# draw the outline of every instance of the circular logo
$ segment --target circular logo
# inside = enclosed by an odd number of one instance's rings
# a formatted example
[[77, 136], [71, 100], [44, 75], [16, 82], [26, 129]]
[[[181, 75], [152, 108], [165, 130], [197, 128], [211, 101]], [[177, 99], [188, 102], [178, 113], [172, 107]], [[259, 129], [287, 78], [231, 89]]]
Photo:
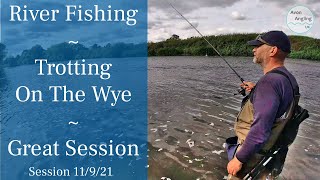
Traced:
[[302, 6], [296, 6], [289, 11], [287, 15], [287, 24], [288, 26], [293, 32], [298, 33], [304, 33], [310, 30], [312, 26], [314, 21], [314, 17], [311, 11], [311, 10], [306, 7]]

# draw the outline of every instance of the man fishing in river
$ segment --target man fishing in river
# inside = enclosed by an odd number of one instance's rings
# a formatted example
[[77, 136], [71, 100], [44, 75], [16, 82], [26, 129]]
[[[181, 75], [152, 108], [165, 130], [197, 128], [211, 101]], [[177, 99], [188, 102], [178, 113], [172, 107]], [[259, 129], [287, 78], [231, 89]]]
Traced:
[[[228, 179], [232, 180], [237, 179], [241, 179], [255, 167], [267, 151], [274, 145], [281, 133], [283, 127], [286, 122], [284, 117], [284, 113], [288, 112], [294, 99], [294, 95], [300, 91], [295, 77], [284, 67], [284, 61], [286, 57], [291, 51], [291, 45], [289, 39], [286, 34], [281, 31], [271, 31], [261, 35], [254, 40], [249, 41], [248, 45], [253, 46], [253, 62], [259, 64], [262, 68], [264, 74], [256, 84], [249, 82], [244, 82], [241, 86], [251, 93], [243, 100], [242, 107], [236, 119], [235, 126], [235, 131], [237, 138], [237, 148], [233, 153], [233, 157], [227, 165], [227, 169], [229, 174]], [[277, 164], [272, 163], [260, 173], [258, 179], [274, 179], [281, 172], [288, 148], [282, 148], [277, 155]]]
[[247, 180], [264, 179], [273, 179], [281, 173], [288, 150], [288, 146], [293, 142], [297, 135], [298, 129], [302, 121], [309, 117], [308, 111], [298, 105], [300, 96], [298, 84], [295, 78], [284, 66], [284, 60], [291, 51], [291, 44], [287, 35], [281, 31], [271, 31], [259, 36], [254, 40], [248, 42], [248, 45], [254, 46], [253, 52], [254, 54], [253, 62], [258, 64], [262, 67], [264, 75], [260, 79], [257, 84], [250, 82], [245, 82], [243, 78], [237, 73], [219, 52], [201, 33], [190, 21], [186, 18], [169, 2], [167, 3], [204, 39], [242, 82], [241, 87], [240, 94], [245, 95], [245, 90], [250, 92], [242, 101], [241, 110], [236, 118], [235, 127], [236, 136], [227, 139], [227, 152], [229, 161], [227, 168], [229, 174], [228, 179], [231, 180], [243, 179]]

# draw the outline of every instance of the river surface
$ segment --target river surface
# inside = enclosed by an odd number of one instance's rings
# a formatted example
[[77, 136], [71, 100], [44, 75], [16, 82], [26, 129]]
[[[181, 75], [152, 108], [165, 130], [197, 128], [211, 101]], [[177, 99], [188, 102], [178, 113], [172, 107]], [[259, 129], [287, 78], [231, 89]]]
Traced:
[[[148, 61], [148, 143], [149, 158], [148, 167], [150, 180], [156, 180], [169, 178], [173, 180], [224, 179], [227, 174], [226, 168], [227, 160], [223, 145], [226, 138], [234, 135], [233, 122], [240, 108], [241, 95], [234, 96], [240, 81], [221, 59], [209, 57], [150, 57]], [[5, 103], [1, 103], [2, 127], [2, 144], [6, 144], [12, 137], [22, 137], [29, 142], [61, 142], [70, 137], [92, 141], [103, 142], [111, 138], [127, 141], [123, 134], [127, 134], [133, 137], [141, 137], [145, 132], [144, 122], [135, 121], [132, 117], [139, 117], [137, 113], [146, 108], [138, 104], [133, 104], [125, 114], [120, 110], [110, 108], [110, 105], [88, 101], [81, 109], [78, 104], [65, 105], [59, 104], [53, 106], [49, 103], [39, 104], [27, 104], [23, 106], [10, 96], [15, 89], [24, 82], [31, 87], [44, 89], [50, 84], [70, 83], [77, 89], [95, 84], [108, 85], [96, 77], [65, 77], [60, 81], [56, 78], [28, 78], [32, 75], [36, 75], [37, 70], [36, 66], [20, 66], [6, 70], [6, 83], [0, 82], [4, 89], [0, 96]], [[320, 155], [320, 115], [319, 111], [320, 101], [319, 93], [320, 83], [320, 63], [302, 60], [297, 61], [287, 60], [286, 66], [296, 77], [300, 85], [301, 95], [300, 104], [309, 110], [310, 117], [301, 125], [297, 139], [290, 148], [281, 179], [319, 179]], [[35, 164], [41, 167], [52, 165], [63, 167], [74, 163], [66, 158], [42, 158], [38, 159], [29, 157], [22, 163], [15, 163], [12, 157], [2, 157], [9, 159], [8, 163], [1, 163], [8, 169], [14, 169], [17, 174], [13, 179], [23, 179], [28, 164]], [[251, 58], [226, 57], [229, 62], [244, 79], [256, 82], [262, 75], [262, 71], [258, 65], [253, 64]], [[80, 164], [94, 162], [102, 159], [80, 158], [75, 158]], [[79, 126], [68, 126], [69, 117], [80, 122]], [[130, 73], [125, 77], [130, 77], [137, 87], [135, 76], [130, 76], [131, 68], [120, 72]], [[132, 171], [130, 162], [128, 166], [119, 168], [119, 170]], [[108, 82], [116, 87], [118, 81], [114, 78], [114, 82]], [[142, 72], [142, 68], [134, 67], [134, 69]], [[123, 127], [128, 127], [125, 133]], [[113, 129], [110, 133], [107, 129]]]
[[[147, 59], [134, 58], [91, 59], [86, 62], [101, 65], [105, 63], [111, 63], [115, 68], [110, 70], [111, 78], [106, 80], [97, 75], [80, 75], [80, 69], [78, 77], [75, 73], [68, 75], [38, 75], [40, 69], [38, 64], [26, 65], [5, 69], [5, 76], [0, 78], [0, 140], [1, 144], [0, 157], [1, 166], [0, 179], [5, 180], [27, 180], [66, 179], [70, 180], [83, 179], [146, 179], [147, 175], [147, 96]], [[118, 92], [128, 89], [134, 95], [130, 103], [126, 103], [119, 98], [116, 105], [109, 92], [109, 98], [97, 98], [92, 87], [97, 87], [100, 93], [102, 89], [107, 95], [109, 91]], [[61, 177], [50, 177], [49, 171], [53, 172], [53, 168], [68, 170], [67, 176]], [[125, 155], [131, 151], [125, 145], [134, 143], [139, 145], [139, 156]], [[42, 92], [40, 98], [39, 93], [33, 96], [36, 101], [42, 98], [42, 102], [31, 102], [27, 94], [26, 87], [37, 92]], [[82, 92], [85, 96], [75, 97], [76, 92]], [[53, 93], [53, 86], [64, 86], [56, 89], [57, 93]], [[40, 176], [35, 174], [36, 169], [41, 171]], [[24, 87], [20, 93], [16, 93], [18, 88]], [[107, 175], [105, 169], [111, 168]], [[23, 102], [19, 102], [17, 97], [21, 98]], [[36, 148], [33, 152], [31, 145]], [[42, 72], [47, 72], [45, 67]], [[64, 92], [63, 88], [69, 90]], [[84, 73], [90, 70], [83, 70]], [[92, 147], [89, 153], [90, 146]]]
[[[233, 127], [235, 118], [240, 108], [241, 95], [234, 95], [239, 85], [240, 81], [221, 59], [209, 57], [150, 57], [148, 63], [148, 130], [149, 152], [149, 179], [157, 179], [166, 177], [172, 179], [225, 179], [227, 175], [226, 167], [227, 160], [223, 145], [226, 138], [234, 135]], [[319, 110], [320, 102], [319, 90], [320, 86], [320, 63], [303, 60], [295, 60], [287, 59], [285, 65], [295, 76], [300, 86], [301, 99], [300, 105], [309, 110], [310, 117], [301, 124], [298, 136], [294, 143], [290, 148], [280, 179], [319, 179], [320, 155], [320, 114]], [[261, 67], [251, 62], [253, 58], [241, 57], [227, 57], [228, 61], [245, 80], [256, 82], [262, 75]]]

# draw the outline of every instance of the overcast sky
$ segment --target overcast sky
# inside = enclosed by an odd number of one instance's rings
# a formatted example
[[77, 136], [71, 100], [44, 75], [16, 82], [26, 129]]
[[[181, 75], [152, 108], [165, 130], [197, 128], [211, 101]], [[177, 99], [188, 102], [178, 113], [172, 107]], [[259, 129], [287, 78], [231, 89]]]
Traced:
[[[281, 30], [290, 35], [298, 35], [290, 30], [286, 23], [286, 18], [290, 9], [298, 5], [302, 5], [309, 8], [312, 11], [315, 18], [312, 28], [306, 33], [300, 34], [301, 35], [320, 38], [320, 0], [283, 0], [279, 1], [275, 0], [198, 0], [194, 1], [178, 0], [167, 0], [170, 2], [190, 21], [195, 25], [202, 34], [207, 35], [212, 35], [236, 33], [259, 33], [271, 30]], [[167, 39], [173, 34], [177, 34], [182, 38], [187, 38], [193, 36], [199, 36], [196, 31], [192, 29], [190, 25], [177, 14], [174, 9], [170, 7], [166, 0], [149, 0], [148, 35], [148, 40], [155, 42]]]
[[[205, 35], [213, 35], [235, 33], [258, 33], [270, 30], [282, 30], [288, 34], [296, 34], [287, 27], [286, 18], [288, 13], [291, 8], [297, 5], [303, 5], [311, 9], [315, 18], [313, 26], [310, 31], [301, 35], [320, 38], [320, 0], [283, 0], [279, 1], [273, 0], [198, 0], [194, 1], [182, 0], [148, 0], [148, 12], [142, 12], [146, 8], [142, 8], [135, 18], [140, 19], [135, 26], [129, 26], [122, 22], [113, 23], [97, 22], [65, 22], [64, 12], [66, 4], [81, 4], [83, 9], [93, 9], [93, 4], [98, 4], [100, 9], [107, 9], [108, 4], [112, 5], [112, 9], [131, 9], [140, 8], [139, 3], [145, 5], [144, 1], [134, 0], [113, 0], [89, 1], [85, 0], [65, 1], [41, 0], [36, 1], [2, 0], [1, 6], [1, 42], [5, 43], [9, 54], [20, 54], [23, 50], [28, 49], [37, 44], [39, 44], [46, 49], [51, 45], [72, 40], [88, 46], [95, 44], [104, 45], [108, 43], [123, 42], [138, 43], [145, 40], [145, 28], [148, 22], [148, 42], [149, 41], [157, 42], [170, 38], [172, 34], [176, 34], [183, 38], [187, 38], [193, 36], [199, 36], [195, 30], [173, 10], [168, 3], [169, 1]], [[10, 11], [9, 5], [18, 4], [22, 8], [24, 4], [28, 4], [28, 9], [60, 9], [60, 14], [55, 22], [43, 22], [39, 21], [33, 22], [10, 22]], [[148, 13], [148, 21], [144, 21], [145, 14]]]
[[[147, 5], [144, 1], [126, 0], [72, 0], [74, 1], [66, 0], [59, 1], [57, 0], [23, 0], [0, 0], [1, 4], [1, 42], [5, 44], [9, 55], [15, 55], [19, 54], [24, 50], [29, 49], [37, 44], [42, 46], [45, 49], [55, 44], [72, 41], [77, 41], [87, 47], [96, 44], [103, 46], [109, 43], [123, 42], [130, 43], [139, 43], [142, 41], [146, 41], [146, 30], [147, 24], [146, 13]], [[84, 18], [84, 11], [88, 9], [93, 11], [93, 15], [95, 11], [94, 5], [97, 5], [99, 10], [105, 10], [106, 19], [108, 19], [108, 14], [107, 10], [117, 10], [121, 9], [125, 11], [138, 9], [140, 11], [132, 18], [137, 20], [136, 25], [132, 26], [127, 25], [125, 21], [120, 21], [114, 22], [114, 13], [112, 13], [111, 22], [91, 21], [87, 22], [83, 21], [81, 22], [77, 21], [79, 14], [79, 9]], [[38, 14], [37, 20], [33, 21], [29, 11], [27, 11], [27, 17], [28, 21], [20, 22], [17, 15], [13, 16], [15, 20], [10, 22], [11, 16], [11, 7], [9, 7], [14, 5], [19, 6], [21, 10], [19, 14], [20, 18], [23, 19], [23, 10], [43, 10], [45, 9], [50, 11], [50, 19], [52, 18], [51, 14], [51, 10], [60, 10], [56, 15], [56, 21], [41, 21]], [[76, 8], [76, 15], [72, 16], [72, 21], [66, 22], [66, 5], [74, 5]], [[15, 7], [14, 12], [19, 11]], [[100, 14], [98, 19], [101, 19], [101, 12]], [[25, 4], [28, 8], [23, 8]], [[75, 11], [73, 7], [71, 11]], [[122, 16], [119, 15], [120, 20]]]

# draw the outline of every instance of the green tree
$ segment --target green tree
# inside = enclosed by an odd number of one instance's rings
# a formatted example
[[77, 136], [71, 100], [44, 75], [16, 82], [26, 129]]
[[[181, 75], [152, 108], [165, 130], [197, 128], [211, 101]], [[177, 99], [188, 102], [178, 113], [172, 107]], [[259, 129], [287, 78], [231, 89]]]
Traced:
[[27, 50], [24, 50], [21, 55], [18, 61], [19, 64], [33, 64], [35, 59], [46, 58], [45, 50], [39, 45], [37, 45], [33, 46], [31, 49]]
[[16, 58], [12, 56], [6, 58], [4, 62], [7, 66], [12, 67], [20, 65], [18, 63], [18, 61], [20, 57], [19, 54]]
[[51, 61], [62, 61], [73, 60], [77, 59], [90, 58], [90, 56], [89, 49], [84, 46], [85, 45], [79, 44], [69, 44], [65, 42], [63, 43], [57, 44], [52, 46], [47, 49], [46, 53], [47, 59], [49, 59]]

